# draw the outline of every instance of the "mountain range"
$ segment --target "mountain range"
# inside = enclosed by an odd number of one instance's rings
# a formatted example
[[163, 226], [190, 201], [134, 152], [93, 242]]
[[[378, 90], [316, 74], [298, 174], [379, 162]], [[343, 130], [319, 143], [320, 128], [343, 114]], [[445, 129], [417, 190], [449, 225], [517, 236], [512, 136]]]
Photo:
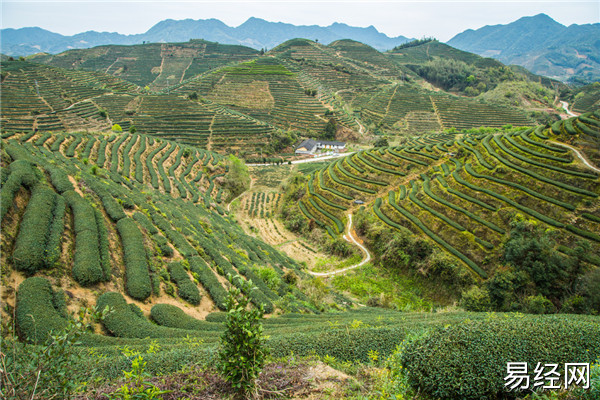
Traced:
[[557, 22], [545, 14], [540, 14], [532, 17], [525, 17], [506, 25], [485, 26], [476, 30], [469, 29], [453, 37], [447, 44], [462, 50], [497, 59], [506, 64], [513, 64], [520, 65], [537, 74], [564, 81], [577, 77], [586, 81], [597, 81], [600, 77], [600, 23], [565, 26]]
[[[314, 25], [296, 25], [279, 22], [271, 22], [252, 17], [238, 27], [231, 27], [216, 19], [194, 20], [163, 20], [142, 34], [125, 35], [117, 33], [89, 31], [70, 36], [65, 36], [36, 27], [14, 29], [10, 28], [1, 30], [1, 53], [11, 56], [26, 56], [42, 52], [55, 54], [72, 49], [80, 49], [110, 44], [128, 45], [158, 42], [186, 42], [191, 39], [202, 39], [219, 43], [244, 45], [256, 49], [270, 49], [292, 38], [307, 38], [325, 44], [341, 39], [350, 39], [367, 44], [382, 52], [412, 40], [404, 36], [389, 37], [372, 26], [364, 28], [338, 23], [325, 27]], [[470, 29], [456, 35], [447, 43], [456, 48], [499, 60], [506, 64], [520, 65], [534, 73], [563, 81], [573, 81], [592, 82], [600, 79], [600, 23], [564, 26], [543, 13], [535, 16], [525, 17], [508, 24], [487, 26], [475, 30]]]
[[70, 36], [65, 36], [36, 27], [15, 29], [10, 28], [1, 30], [2, 53], [13, 56], [20, 55], [25, 56], [41, 52], [56, 53], [72, 49], [78, 49], [110, 44], [132, 45], [148, 42], [185, 42], [191, 39], [200, 39], [227, 44], [237, 44], [259, 49], [270, 49], [290, 39], [297, 38], [307, 38], [328, 44], [336, 40], [349, 38], [369, 45], [379, 50], [387, 50], [411, 40], [405, 36], [389, 37], [372, 26], [366, 28], [354, 27], [341, 23], [335, 23], [326, 27], [314, 25], [296, 25], [278, 22], [269, 22], [262, 19], [252, 17], [238, 27], [231, 27], [216, 19], [194, 20], [190, 19], [182, 20], [167, 19], [156, 24], [146, 32], [141, 34], [125, 35], [116, 33], [89, 31]]

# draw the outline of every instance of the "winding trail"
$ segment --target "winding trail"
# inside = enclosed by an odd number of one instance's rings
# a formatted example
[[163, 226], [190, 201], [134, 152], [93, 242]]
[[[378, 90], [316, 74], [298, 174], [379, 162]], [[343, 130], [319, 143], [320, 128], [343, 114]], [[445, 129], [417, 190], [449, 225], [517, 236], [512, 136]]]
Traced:
[[560, 101], [560, 104], [561, 102], [563, 108], [570, 117], [574, 117], [579, 116], [573, 113], [569, 110], [569, 103], [568, 103], [565, 101]]
[[365, 264], [371, 260], [371, 255], [367, 248], [358, 242], [352, 234], [352, 215], [351, 212], [348, 216], [348, 234], [343, 236], [344, 239], [352, 244], [354, 244], [360, 248], [366, 255], [366, 256], [360, 263], [341, 269], [328, 272], [318, 272], [306, 271], [310, 274], [314, 276], [331, 276], [351, 270], [359, 267]]
[[359, 133], [364, 136], [365, 131], [363, 126], [356, 117], [355, 120], [355, 121], [359, 126]]
[[594, 166], [581, 154], [579, 150], [569, 145], [562, 143], [554, 141], [551, 141], [551, 143], [564, 147], [571, 149], [584, 164], [589, 168], [595, 171], [596, 172], [600, 173], [600, 168], [598, 168]]

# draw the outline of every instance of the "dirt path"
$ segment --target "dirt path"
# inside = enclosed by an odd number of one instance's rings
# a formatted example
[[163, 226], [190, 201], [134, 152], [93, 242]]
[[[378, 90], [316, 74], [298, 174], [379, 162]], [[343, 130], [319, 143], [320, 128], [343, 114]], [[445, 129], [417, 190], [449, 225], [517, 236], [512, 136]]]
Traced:
[[560, 101], [560, 104], [561, 102], [563, 108], [570, 117], [574, 117], [579, 116], [573, 113], [569, 110], [569, 104], [565, 101]]
[[363, 125], [359, 122], [359, 120], [355, 118], [355, 122], [359, 125], [359, 132], [361, 135], [365, 135], [363, 134], [365, 133]]
[[[291, 164], [298, 164], [315, 162], [319, 162], [325, 160], [342, 157], [344, 157], [348, 155], [354, 154], [356, 152], [349, 152], [345, 153], [340, 153], [333, 155], [321, 157], [316, 157], [308, 159], [306, 159], [291, 161]], [[246, 164], [246, 166], [273, 166], [273, 164], [270, 164], [267, 163], [263, 164]]]
[[330, 276], [345, 272], [359, 267], [365, 264], [371, 260], [371, 255], [367, 248], [365, 247], [356, 240], [352, 233], [352, 214], [348, 214], [348, 234], [343, 236], [344, 239], [352, 244], [354, 244], [360, 248], [367, 256], [359, 263], [348, 267], [333, 271], [320, 273], [316, 272], [308, 271], [309, 274], [316, 276]]
[[581, 154], [579, 150], [569, 145], [563, 143], [552, 141], [551, 142], [551, 143], [564, 147], [571, 149], [582, 162], [589, 168], [595, 171], [596, 172], [600, 173], [600, 169], [594, 166]]

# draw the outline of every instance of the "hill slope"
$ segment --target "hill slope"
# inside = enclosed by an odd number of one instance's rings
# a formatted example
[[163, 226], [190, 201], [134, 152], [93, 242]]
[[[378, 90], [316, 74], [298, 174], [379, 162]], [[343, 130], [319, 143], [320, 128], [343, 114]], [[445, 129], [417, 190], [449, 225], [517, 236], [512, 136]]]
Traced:
[[[134, 300], [146, 312], [157, 302], [194, 306], [193, 315], [200, 317], [224, 307], [227, 274], [240, 274], [261, 288], [247, 294], [255, 305], [263, 304], [269, 314], [277, 308], [311, 311], [308, 298], [295, 288], [284, 283], [282, 277], [287, 270], [304, 277], [296, 262], [263, 242], [246, 235], [221, 206], [243, 191], [248, 179], [242, 164], [212, 152], [136, 134], [100, 135], [32, 133], [28, 134], [4, 134], [2, 142], [2, 250], [3, 286], [7, 287], [30, 276], [51, 277], [55, 284], [69, 289], [74, 299], [71, 303], [74, 308], [96, 298], [96, 292], [114, 291]], [[266, 270], [272, 271], [270, 287], [258, 274]], [[15, 305], [10, 291], [3, 291], [3, 301]], [[279, 302], [288, 293], [287, 300]]]
[[[516, 221], [531, 220], [534, 226], [543, 226], [556, 232], [553, 236], [561, 252], [572, 255], [574, 247], [583, 246], [592, 250], [582, 259], [591, 265], [600, 266], [600, 259], [594, 255], [600, 250], [600, 211], [597, 200], [600, 195], [600, 184], [598, 164], [599, 115], [589, 113], [576, 118], [537, 128], [462, 134], [427, 135], [400, 146], [365, 150], [346, 156], [311, 174], [286, 213], [287, 219], [302, 215], [306, 220], [306, 226], [319, 226], [335, 237], [344, 233], [348, 214], [357, 213], [357, 223], [368, 237], [366, 226], [373, 226], [373, 233], [381, 235], [381, 226], [390, 227], [391, 231], [408, 232], [426, 237], [463, 266], [465, 271], [455, 270], [457, 280], [461, 281], [466, 270], [477, 280], [491, 277], [501, 268], [505, 242], [512, 236]], [[592, 163], [590, 167], [568, 149], [553, 141], [574, 142]], [[402, 268], [402, 260], [393, 255], [388, 268]], [[366, 203], [367, 211], [357, 205], [355, 199]]]

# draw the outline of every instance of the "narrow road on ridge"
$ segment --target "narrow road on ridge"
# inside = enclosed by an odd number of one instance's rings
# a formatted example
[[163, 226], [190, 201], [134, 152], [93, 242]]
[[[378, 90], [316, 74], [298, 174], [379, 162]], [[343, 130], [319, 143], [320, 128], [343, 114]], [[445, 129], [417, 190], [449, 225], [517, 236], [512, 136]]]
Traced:
[[563, 143], [552, 141], [551, 142], [551, 143], [564, 147], [571, 149], [582, 162], [589, 168], [595, 171], [596, 172], [600, 173], [600, 168], [598, 168], [594, 166], [581, 154], [579, 150], [569, 145]]
[[[312, 158], [291, 161], [291, 164], [298, 164], [315, 162], [319, 162], [325, 160], [342, 157], [356, 153], [354, 152], [345, 152], [343, 153], [339, 153], [332, 155], [320, 157], [316, 157]], [[255, 164], [244, 164], [247, 166], [272, 166], [275, 164], [269, 163], [259, 163]], [[289, 163], [285, 162], [281, 165], [286, 165]]]
[[360, 263], [341, 269], [328, 272], [318, 272], [306, 271], [310, 274], [316, 276], [331, 276], [351, 270], [359, 267], [365, 264], [371, 260], [371, 255], [367, 248], [365, 247], [356, 240], [352, 233], [352, 214], [348, 214], [348, 234], [343, 236], [344, 239], [352, 244], [354, 244], [360, 248], [366, 255], [366, 256]]

